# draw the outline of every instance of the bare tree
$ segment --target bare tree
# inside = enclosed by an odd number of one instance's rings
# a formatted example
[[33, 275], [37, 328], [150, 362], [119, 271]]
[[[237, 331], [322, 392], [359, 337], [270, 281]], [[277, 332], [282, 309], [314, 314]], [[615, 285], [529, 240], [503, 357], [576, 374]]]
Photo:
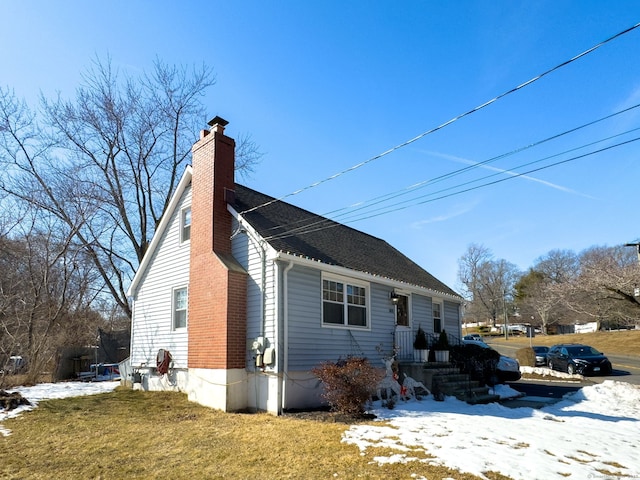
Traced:
[[459, 259], [459, 279], [464, 287], [463, 291], [468, 302], [467, 313], [479, 320], [490, 319], [494, 327], [499, 316], [506, 317], [509, 306], [513, 301], [513, 291], [515, 282], [519, 274], [515, 265], [503, 259], [494, 259], [490, 251], [485, 247], [474, 244], [470, 244], [466, 253]]
[[516, 284], [516, 305], [523, 318], [532, 317], [532, 323], [540, 326], [546, 334], [550, 325], [562, 321], [566, 312], [564, 299], [567, 292], [567, 286], [579, 276], [579, 263], [577, 255], [573, 252], [568, 250], [553, 250], [535, 260], [534, 266], [526, 274], [522, 275]]
[[[97, 60], [84, 76], [84, 82], [77, 90], [75, 100], [42, 98], [41, 123], [33, 112], [8, 89], [0, 89], [0, 180], [0, 190], [33, 206], [73, 234], [73, 240], [92, 261], [110, 295], [127, 316], [131, 315], [126, 289], [149, 244], [189, 159], [191, 147], [206, 116], [201, 99], [207, 89], [215, 84], [215, 76], [207, 66], [189, 69], [169, 66], [157, 60], [152, 72], [137, 78], [118, 74], [108, 59], [105, 63]], [[261, 155], [249, 136], [244, 136], [238, 147], [242, 174], [250, 172]]]
[[640, 314], [640, 306], [639, 299], [635, 294], [635, 290], [640, 284], [640, 268], [633, 252], [623, 246], [609, 247], [600, 247], [594, 246], [581, 253], [579, 257], [580, 267], [579, 275], [571, 282], [567, 286], [564, 297], [566, 305], [580, 318], [588, 319], [598, 322], [598, 329], [604, 323], [611, 327], [628, 326], [635, 325]]
[[573, 280], [579, 275], [579, 260], [577, 255], [573, 251], [556, 249], [548, 252], [547, 254], [540, 257], [534, 262], [533, 270], [539, 272], [544, 276], [545, 280], [553, 284], [558, 284]]
[[542, 272], [532, 268], [517, 281], [515, 288], [516, 293], [515, 300], [517, 308], [521, 316], [528, 323], [535, 325], [539, 325], [544, 333], [548, 333], [549, 325], [557, 323], [563, 318], [562, 314], [564, 311], [564, 298], [565, 290], [560, 283], [553, 282]]
[[93, 265], [87, 261], [83, 251], [74, 245], [72, 232], [60, 230], [56, 224], [48, 224], [35, 211], [30, 211], [13, 233], [12, 238], [3, 235], [1, 242], [0, 262], [3, 273], [0, 283], [0, 354], [5, 358], [16, 354], [27, 359], [27, 383], [34, 383], [45, 366], [50, 366], [57, 348], [64, 344], [71, 338], [86, 342], [85, 328], [78, 328], [83, 324], [94, 298], [98, 293], [92, 287], [95, 282]]

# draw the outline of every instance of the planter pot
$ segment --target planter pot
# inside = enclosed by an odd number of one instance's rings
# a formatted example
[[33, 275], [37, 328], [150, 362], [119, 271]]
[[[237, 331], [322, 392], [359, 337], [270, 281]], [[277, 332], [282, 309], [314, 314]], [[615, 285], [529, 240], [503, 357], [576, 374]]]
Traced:
[[415, 350], [415, 348], [413, 353], [414, 357], [414, 362], [420, 363], [424, 363], [427, 362], [428, 356], [428, 350]]
[[442, 362], [444, 363], [449, 362], [449, 351], [447, 350], [436, 350], [435, 353], [436, 358], [436, 362]]

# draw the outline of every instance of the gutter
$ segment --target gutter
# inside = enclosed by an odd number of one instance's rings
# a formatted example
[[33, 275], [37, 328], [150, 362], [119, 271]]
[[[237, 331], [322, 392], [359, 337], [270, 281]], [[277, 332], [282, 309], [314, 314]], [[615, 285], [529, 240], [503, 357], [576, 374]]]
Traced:
[[326, 272], [340, 275], [389, 286], [393, 288], [398, 288], [432, 297], [437, 297], [461, 303], [464, 301], [462, 296], [432, 289], [423, 286], [411, 284], [385, 277], [355, 270], [345, 267], [327, 264], [310, 258], [306, 258], [293, 254], [287, 252], [279, 251], [276, 256], [282, 260], [287, 262], [291, 262], [316, 269], [320, 269]]

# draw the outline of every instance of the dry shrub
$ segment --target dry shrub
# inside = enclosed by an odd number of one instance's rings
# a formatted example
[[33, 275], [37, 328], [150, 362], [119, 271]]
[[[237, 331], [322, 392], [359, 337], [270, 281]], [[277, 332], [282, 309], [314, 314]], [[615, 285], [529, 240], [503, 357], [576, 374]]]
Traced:
[[532, 347], [526, 347], [520, 349], [516, 351], [516, 358], [521, 366], [526, 366], [535, 367], [535, 353]]
[[367, 403], [374, 392], [377, 385], [384, 376], [384, 371], [373, 367], [366, 358], [356, 357], [348, 357], [347, 359], [336, 362], [325, 362], [311, 371], [324, 383], [324, 390], [323, 397], [334, 410], [343, 414], [352, 415], [364, 415]]

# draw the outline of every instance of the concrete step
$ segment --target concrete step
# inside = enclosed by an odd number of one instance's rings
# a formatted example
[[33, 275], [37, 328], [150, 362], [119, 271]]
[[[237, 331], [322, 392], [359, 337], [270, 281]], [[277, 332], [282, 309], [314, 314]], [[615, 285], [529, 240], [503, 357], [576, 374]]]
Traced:
[[441, 383], [448, 383], [464, 381], [469, 381], [469, 375], [466, 374], [454, 373], [445, 374], [438, 374], [433, 377]]
[[460, 393], [454, 396], [459, 399], [473, 405], [478, 404], [485, 404], [497, 402], [500, 400], [500, 396], [498, 395], [488, 393], [488, 389], [486, 389], [485, 393], [475, 392], [466, 392]]
[[471, 380], [468, 374], [450, 373], [447, 374], [443, 373], [434, 376], [433, 381], [439, 391], [445, 395], [455, 397], [470, 404], [483, 404], [496, 402], [500, 399], [499, 395], [490, 394], [488, 386], [480, 386], [480, 382]]

